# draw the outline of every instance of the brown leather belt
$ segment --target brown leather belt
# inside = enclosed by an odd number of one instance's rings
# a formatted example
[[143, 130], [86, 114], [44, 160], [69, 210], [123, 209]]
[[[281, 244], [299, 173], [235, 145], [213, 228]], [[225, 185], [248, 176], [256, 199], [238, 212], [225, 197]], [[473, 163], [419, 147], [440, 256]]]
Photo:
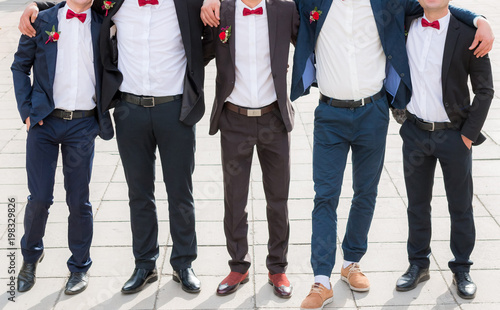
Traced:
[[157, 97], [149, 96], [139, 96], [132, 94], [123, 92], [121, 95], [121, 99], [122, 99], [127, 102], [145, 107], [153, 107], [159, 104], [161, 104], [171, 102], [182, 98], [182, 95], [170, 96]]
[[233, 112], [250, 117], [258, 117], [268, 113], [276, 109], [278, 109], [278, 105], [277, 100], [269, 105], [256, 109], [252, 109], [241, 107], [230, 102], [225, 102], [225, 108]]
[[331, 98], [320, 93], [320, 101], [324, 102], [329, 105], [334, 107], [343, 108], [355, 108], [363, 106], [367, 104], [383, 98], [385, 94], [385, 90], [383, 88], [381, 91], [374, 95], [369, 97], [364, 98], [360, 100], [342, 100]]
[[78, 119], [87, 117], [94, 116], [96, 113], [95, 109], [91, 110], [79, 110], [71, 111], [59, 109], [54, 109], [51, 113], [50, 115], [59, 118], [66, 120]]

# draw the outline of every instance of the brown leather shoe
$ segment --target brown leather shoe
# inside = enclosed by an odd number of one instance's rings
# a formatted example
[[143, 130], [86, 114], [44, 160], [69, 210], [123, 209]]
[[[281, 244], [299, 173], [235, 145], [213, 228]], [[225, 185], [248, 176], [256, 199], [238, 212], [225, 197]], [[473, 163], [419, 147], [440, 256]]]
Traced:
[[368, 279], [361, 271], [360, 267], [358, 263], [352, 263], [346, 268], [341, 267], [341, 279], [348, 284], [351, 290], [358, 292], [367, 292], [370, 288], [370, 284]]
[[268, 279], [269, 284], [273, 286], [273, 290], [275, 295], [281, 298], [290, 298], [292, 295], [292, 291], [293, 289], [287, 277], [284, 273], [275, 274], [273, 275], [269, 273], [268, 275], [269, 279], [269, 281]]
[[309, 295], [303, 300], [303, 301], [300, 307], [301, 310], [321, 310], [326, 305], [333, 302], [333, 291], [332, 286], [329, 290], [320, 283], [316, 283], [312, 285]]
[[233, 293], [239, 288], [240, 284], [243, 284], [248, 282], [249, 280], [248, 275], [248, 271], [244, 274], [236, 272], [230, 272], [230, 273], [219, 285], [217, 289], [216, 294], [220, 296], [225, 296]]

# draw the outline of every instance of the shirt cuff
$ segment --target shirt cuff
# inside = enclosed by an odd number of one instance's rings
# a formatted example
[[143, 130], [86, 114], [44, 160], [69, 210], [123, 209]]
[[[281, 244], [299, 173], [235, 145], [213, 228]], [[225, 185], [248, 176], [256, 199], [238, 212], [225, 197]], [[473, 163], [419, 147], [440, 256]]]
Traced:
[[486, 19], [482, 16], [476, 16], [473, 21], [473, 25], [477, 28], [478, 28], [478, 24], [477, 23], [480, 18]]

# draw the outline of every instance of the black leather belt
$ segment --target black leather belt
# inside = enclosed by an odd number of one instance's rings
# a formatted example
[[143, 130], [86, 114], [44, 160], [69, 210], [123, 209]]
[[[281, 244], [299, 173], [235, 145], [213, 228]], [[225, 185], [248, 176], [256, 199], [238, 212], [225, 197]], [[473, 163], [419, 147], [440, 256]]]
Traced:
[[59, 109], [56, 109], [52, 111], [50, 115], [59, 118], [66, 120], [78, 119], [87, 117], [94, 116], [96, 113], [95, 109], [91, 110], [79, 110], [71, 111]]
[[258, 117], [268, 113], [276, 109], [278, 109], [278, 105], [277, 101], [276, 101], [267, 106], [257, 109], [252, 109], [241, 107], [230, 102], [225, 102], [225, 107], [229, 110], [237, 113], [243, 115], [250, 117]]
[[412, 114], [406, 110], [407, 121], [408, 120], [413, 123], [420, 129], [428, 131], [433, 131], [447, 129], [457, 129], [456, 127], [451, 124], [453, 123], [447, 122], [428, 122], [421, 119]]
[[149, 96], [139, 96], [128, 93], [122, 93], [120, 98], [127, 102], [141, 106], [146, 107], [153, 107], [159, 104], [171, 102], [182, 98], [182, 95], [168, 96], [157, 97]]
[[329, 105], [334, 107], [345, 108], [355, 108], [360, 107], [380, 99], [385, 95], [385, 89], [382, 89], [381, 91], [374, 95], [369, 97], [364, 98], [360, 100], [340, 100], [332, 98], [331, 98], [320, 93], [320, 101], [324, 102]]

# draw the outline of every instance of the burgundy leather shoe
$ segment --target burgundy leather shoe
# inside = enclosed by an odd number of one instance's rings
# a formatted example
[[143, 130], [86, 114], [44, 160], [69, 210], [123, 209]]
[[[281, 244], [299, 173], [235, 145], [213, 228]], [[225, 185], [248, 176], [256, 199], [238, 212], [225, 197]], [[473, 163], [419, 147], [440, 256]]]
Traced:
[[281, 298], [290, 298], [292, 295], [292, 291], [293, 289], [289, 281], [284, 273], [275, 274], [273, 275], [269, 273], [269, 284], [273, 286], [273, 290], [275, 295]]
[[248, 282], [249, 280], [248, 275], [248, 271], [244, 274], [236, 272], [230, 272], [230, 273], [219, 285], [217, 289], [216, 294], [220, 296], [225, 296], [233, 293], [239, 288], [240, 284], [243, 284]]

